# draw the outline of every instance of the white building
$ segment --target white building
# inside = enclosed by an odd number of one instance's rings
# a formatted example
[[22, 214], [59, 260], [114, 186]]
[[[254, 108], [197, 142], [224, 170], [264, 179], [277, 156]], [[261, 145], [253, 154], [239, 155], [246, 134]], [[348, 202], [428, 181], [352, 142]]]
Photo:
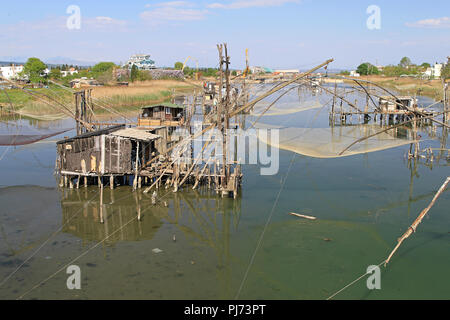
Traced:
[[20, 66], [11, 65], [13, 66], [4, 66], [0, 67], [0, 71], [3, 77], [9, 80], [12, 79], [16, 79], [19, 77], [19, 73], [23, 71], [23, 65], [18, 65]]
[[136, 54], [132, 56], [131, 56], [129, 60], [127, 62], [125, 66], [131, 69], [134, 64], [137, 68], [143, 70], [147, 70], [154, 69], [156, 68], [155, 63], [154, 61], [150, 59], [150, 55], [144, 54]]
[[256, 74], [265, 73], [266, 71], [267, 70], [263, 67], [259, 66], [251, 66], [249, 69], [252, 74]]
[[274, 71], [275, 73], [286, 74], [296, 74], [300, 73], [299, 69], [278, 69]]
[[78, 70], [76, 70], [76, 69], [72, 67], [72, 68], [69, 69], [69, 71], [61, 71], [61, 76], [63, 77], [67, 77], [69, 75], [78, 74]]
[[360, 74], [358, 73], [354, 70], [353, 70], [351, 71], [350, 72], [350, 77], [360, 77]]
[[431, 79], [438, 79], [441, 77], [441, 73], [443, 68], [443, 64], [437, 63], [435, 63], [432, 67], [426, 68], [428, 69], [424, 72], [424, 76], [425, 76]]

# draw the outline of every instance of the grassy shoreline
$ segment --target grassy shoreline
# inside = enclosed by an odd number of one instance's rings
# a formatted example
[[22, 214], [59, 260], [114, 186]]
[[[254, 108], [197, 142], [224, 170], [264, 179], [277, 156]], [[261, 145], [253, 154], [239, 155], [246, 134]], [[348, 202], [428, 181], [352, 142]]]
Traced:
[[[358, 79], [367, 80], [373, 82], [387, 89], [392, 89], [396, 90], [399, 94], [403, 95], [418, 96], [425, 96], [433, 99], [436, 101], [440, 101], [443, 97], [443, 93], [442, 84], [441, 80], [428, 80], [412, 78], [388, 77], [381, 76], [375, 75], [369, 76], [362, 76]], [[354, 81], [348, 80], [344, 81], [349, 83]]]
[[[130, 83], [128, 87], [120, 86], [112, 86], [92, 87], [92, 96], [94, 100], [94, 104], [100, 104], [121, 113], [129, 113], [133, 111], [137, 111], [140, 107], [168, 100], [173, 95], [191, 92], [195, 87], [196, 83], [190, 83], [178, 80], [151, 80], [149, 81]], [[24, 116], [40, 118], [63, 118], [67, 117], [60, 107], [53, 106], [38, 98], [27, 93], [20, 89], [11, 89], [6, 91], [8, 95], [0, 93], [0, 105], [6, 111], [19, 114]], [[28, 89], [32, 92], [43, 93], [55, 99], [66, 106], [69, 110], [74, 111], [74, 98], [70, 89], [65, 89], [51, 84], [48, 89], [44, 88], [38, 89]], [[102, 108], [97, 106], [94, 111], [95, 115], [104, 116], [112, 113]], [[10, 99], [13, 104], [14, 108], [10, 108]]]

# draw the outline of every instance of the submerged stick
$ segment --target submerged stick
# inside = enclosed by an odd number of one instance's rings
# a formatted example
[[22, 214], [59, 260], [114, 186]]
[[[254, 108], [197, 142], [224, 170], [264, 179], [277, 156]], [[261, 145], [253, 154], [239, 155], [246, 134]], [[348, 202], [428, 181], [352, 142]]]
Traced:
[[385, 262], [385, 266], [387, 265], [394, 254], [400, 246], [404, 240], [410, 236], [413, 232], [415, 232], [418, 226], [421, 222], [430, 209], [434, 204], [438, 197], [443, 193], [447, 186], [450, 182], [450, 176], [449, 176], [440, 188], [433, 198], [429, 205], [424, 209], [422, 211], [416, 219], [411, 225], [405, 233], [398, 239], [398, 243], [389, 256]]
[[315, 220], [317, 219], [316, 217], [300, 214], [291, 212], [288, 214], [295, 216], [311, 220]]

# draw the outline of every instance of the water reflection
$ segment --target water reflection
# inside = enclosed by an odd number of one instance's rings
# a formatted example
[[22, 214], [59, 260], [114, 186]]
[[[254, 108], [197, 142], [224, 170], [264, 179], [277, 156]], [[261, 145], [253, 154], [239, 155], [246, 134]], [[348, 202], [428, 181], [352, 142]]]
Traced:
[[[230, 228], [237, 229], [239, 221], [241, 203], [239, 199], [234, 201], [212, 195], [210, 190], [181, 191], [176, 193], [164, 190], [154, 206], [151, 195], [138, 191], [133, 192], [128, 188], [124, 187], [116, 189], [101, 189], [97, 191], [93, 187], [77, 189], [62, 189], [62, 196], [61, 200], [63, 232], [69, 233], [86, 241], [101, 241], [105, 239], [105, 243], [112, 244], [118, 241], [138, 241], [151, 240], [163, 224], [169, 223], [178, 227], [192, 243], [199, 242], [212, 248], [224, 247], [217, 243], [227, 240], [221, 238], [229, 236]], [[141, 216], [140, 221], [137, 216]]]
[[68, 119], [64, 120], [55, 120], [51, 121], [45, 120], [37, 120], [37, 119], [14, 115], [2, 115], [0, 118], [0, 146], [5, 146], [26, 145], [58, 135], [62, 134], [70, 130], [73, 125], [72, 120]]

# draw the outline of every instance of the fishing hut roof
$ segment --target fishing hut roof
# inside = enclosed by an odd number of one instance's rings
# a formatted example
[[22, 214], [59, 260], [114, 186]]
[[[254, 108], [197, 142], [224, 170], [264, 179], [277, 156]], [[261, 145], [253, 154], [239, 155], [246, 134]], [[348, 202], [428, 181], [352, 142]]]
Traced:
[[183, 109], [186, 107], [184, 105], [176, 104], [168, 102], [162, 102], [164, 103], [160, 103], [148, 106], [141, 107], [141, 109], [148, 109], [152, 108], [159, 107], [176, 108]]
[[[397, 96], [396, 98], [399, 100], [407, 100], [414, 99], [414, 97], [410, 96]], [[381, 96], [380, 98], [384, 100], [394, 100], [396, 99], [392, 96]]]
[[125, 128], [112, 132], [113, 133], [109, 133], [114, 136], [118, 136], [126, 138], [128, 138], [141, 141], [147, 141], [147, 142], [155, 140], [159, 138], [160, 138], [160, 136], [149, 132], [148, 131], [135, 128]]
[[99, 130], [85, 133], [74, 137], [58, 141], [57, 144], [61, 144], [76, 141], [74, 140], [85, 138], [107, 134], [109, 134], [112, 132], [125, 128], [125, 124], [120, 124], [122, 125], [119, 125], [108, 127], [104, 129]]

